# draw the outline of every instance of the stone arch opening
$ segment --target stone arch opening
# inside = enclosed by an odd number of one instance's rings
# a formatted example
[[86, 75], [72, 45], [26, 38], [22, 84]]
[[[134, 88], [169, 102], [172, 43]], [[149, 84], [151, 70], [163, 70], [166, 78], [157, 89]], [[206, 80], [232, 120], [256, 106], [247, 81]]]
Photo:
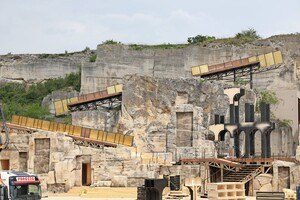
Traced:
[[261, 145], [262, 145], [261, 141], [262, 137], [262, 132], [259, 130], [254, 130], [253, 133], [253, 143], [254, 141], [253, 148], [254, 148], [251, 156], [256, 157], [260, 157], [262, 152], [261, 149], [262, 151]]
[[218, 153], [219, 157], [226, 157], [230, 155], [230, 151], [233, 146], [231, 138], [231, 135], [229, 131], [225, 130], [222, 130], [218, 135]]
[[239, 146], [238, 151], [239, 151], [238, 153], [239, 157], [244, 157], [245, 155], [245, 151], [246, 145], [245, 141], [246, 137], [246, 133], [243, 131], [242, 131], [238, 133], [238, 148]]

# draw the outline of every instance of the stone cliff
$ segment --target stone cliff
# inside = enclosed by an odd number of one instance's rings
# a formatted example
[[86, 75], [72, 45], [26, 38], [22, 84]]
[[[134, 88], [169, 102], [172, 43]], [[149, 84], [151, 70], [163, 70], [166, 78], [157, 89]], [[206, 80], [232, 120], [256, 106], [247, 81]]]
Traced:
[[88, 62], [90, 57], [94, 51], [86, 50], [84, 51], [75, 53], [55, 54], [26, 54], [14, 55], [10, 54], [4, 55], [0, 55], [0, 81], [9, 82], [13, 81], [23, 83], [34, 83], [53, 78], [63, 77], [68, 74], [73, 73], [80, 72], [81, 67], [83, 62]]
[[88, 50], [76, 53], [47, 55], [49, 54], [32, 55], [0, 55], [0, 81], [36, 82], [52, 78], [61, 77], [72, 72], [78, 72], [81, 68], [82, 76], [82, 84], [81, 93], [87, 93], [97, 91], [102, 89], [109, 85], [121, 82], [124, 75], [131, 74], [136, 74], [157, 77], [175, 78], [186, 77], [191, 77], [191, 67], [196, 65], [205, 64], [215, 64], [250, 56], [277, 50], [282, 50], [284, 57], [284, 64], [276, 70], [261, 73], [254, 75], [254, 87], [260, 89], [274, 89], [281, 88], [298, 89], [299, 68], [300, 56], [300, 34], [292, 34], [288, 35], [281, 35], [268, 38], [241, 45], [230, 45], [223, 41], [218, 41], [204, 45], [191, 45], [181, 48], [177, 48], [165, 49], [156, 47], [146, 46], [142, 48], [135, 48], [130, 45], [124, 45], [120, 44], [112, 45], [98, 45], [96, 52], [97, 58], [95, 63], [89, 62], [89, 58], [95, 52]]
[[282, 51], [284, 56], [284, 64], [278, 69], [254, 75], [254, 87], [261, 90], [266, 89], [289, 88], [298, 88], [297, 82], [299, 74], [299, 67], [300, 53], [299, 49], [300, 39], [300, 34], [296, 35], [288, 35], [276, 36], [266, 39], [257, 41], [239, 46], [229, 45], [217, 42], [206, 45], [190, 45], [184, 48], [170, 49], [163, 49], [147, 47], [140, 49], [136, 49], [131, 46], [118, 44], [114, 45], [98, 45], [97, 52], [97, 58], [96, 63], [85, 63], [82, 68], [82, 86], [81, 91], [84, 93], [94, 92], [102, 89], [106, 86], [121, 82], [121, 78], [125, 75], [130, 74], [136, 74], [157, 77], [174, 78], [187, 77], [191, 77], [191, 67], [203, 64], [216, 64], [228, 61], [278, 50]]

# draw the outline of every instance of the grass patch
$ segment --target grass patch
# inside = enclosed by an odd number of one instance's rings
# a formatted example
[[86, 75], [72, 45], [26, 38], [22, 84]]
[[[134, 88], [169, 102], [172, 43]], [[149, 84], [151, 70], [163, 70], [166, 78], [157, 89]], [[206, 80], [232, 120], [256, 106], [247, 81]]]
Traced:
[[184, 48], [190, 45], [188, 44], [172, 44], [168, 43], [166, 44], [150, 45], [134, 44], [130, 44], [129, 47], [134, 50], [153, 49], [179, 49]]

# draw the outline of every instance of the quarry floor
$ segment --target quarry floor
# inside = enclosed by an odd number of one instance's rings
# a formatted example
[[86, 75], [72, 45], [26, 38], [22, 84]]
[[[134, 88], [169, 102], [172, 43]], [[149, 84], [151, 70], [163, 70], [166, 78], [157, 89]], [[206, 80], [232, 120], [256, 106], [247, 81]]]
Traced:
[[[114, 188], [106, 187], [98, 187], [94, 188], [88, 187], [75, 187], [66, 193], [52, 194], [54, 193], [44, 193], [42, 199], [47, 200], [100, 200], [98, 199], [105, 200], [136, 200], [137, 198], [137, 188], [133, 187], [124, 188], [124, 187], [120, 188], [112, 187]], [[254, 197], [248, 197], [247, 200], [253, 200], [256, 198]], [[190, 200], [190, 197], [185, 197], [187, 198], [182, 198], [182, 200]], [[198, 200], [203, 200], [207, 198], [205, 198], [198, 198]], [[167, 198], [169, 199], [167, 200], [173, 200], [171, 199]]]

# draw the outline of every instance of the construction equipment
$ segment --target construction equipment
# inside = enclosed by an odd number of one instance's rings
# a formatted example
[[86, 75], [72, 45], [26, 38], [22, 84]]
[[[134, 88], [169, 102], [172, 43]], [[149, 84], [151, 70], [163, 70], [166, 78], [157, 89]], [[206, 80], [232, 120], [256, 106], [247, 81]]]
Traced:
[[5, 133], [5, 140], [3, 143], [2, 135], [0, 135], [0, 153], [3, 149], [7, 149], [10, 141], [9, 140], [9, 131], [7, 127], [6, 121], [3, 109], [2, 102], [0, 102], [0, 109], [2, 120], [2, 128], [1, 132], [4, 133]]
[[10, 172], [6, 171], [2, 171], [1, 173], [0, 171], [0, 200], [19, 200], [23, 199], [32, 200], [40, 200], [42, 195], [41, 192], [40, 181], [37, 176], [37, 175], [26, 172], [16, 172], [14, 171]]

